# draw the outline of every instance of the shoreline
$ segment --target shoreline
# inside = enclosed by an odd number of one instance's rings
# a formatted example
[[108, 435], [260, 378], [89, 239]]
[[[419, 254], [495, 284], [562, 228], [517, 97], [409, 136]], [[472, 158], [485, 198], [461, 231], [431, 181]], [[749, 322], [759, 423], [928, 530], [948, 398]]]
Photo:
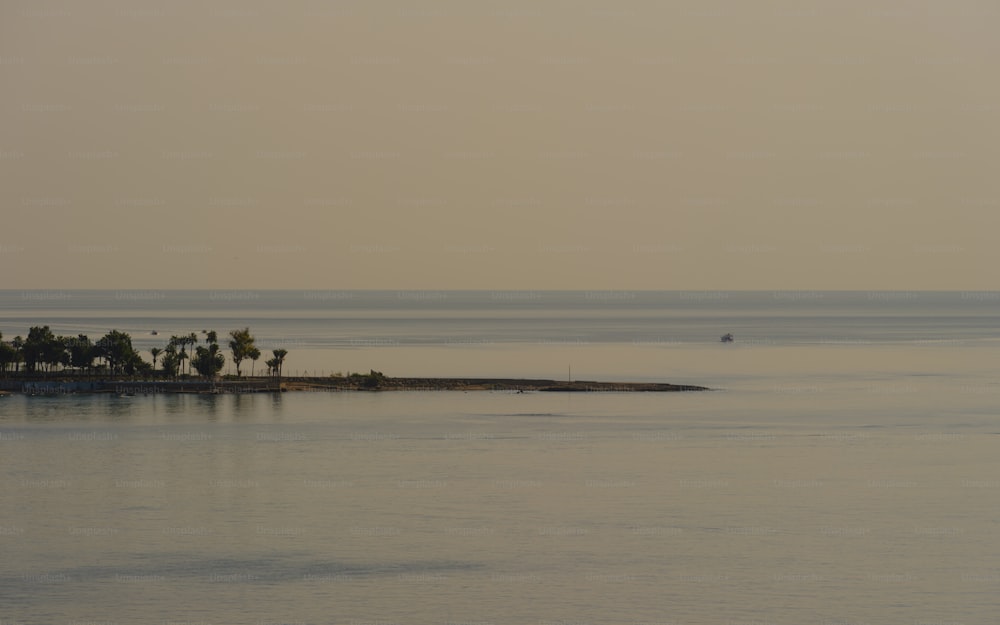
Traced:
[[496, 378], [446, 378], [353, 376], [349, 377], [308, 377], [227, 379], [214, 381], [198, 380], [36, 380], [3, 380], [0, 395], [17, 394], [32, 396], [48, 396], [78, 394], [148, 395], [153, 394], [230, 394], [296, 392], [372, 392], [395, 391], [478, 391], [531, 392], [688, 392], [713, 390], [704, 386], [649, 382], [563, 381], [540, 379]]

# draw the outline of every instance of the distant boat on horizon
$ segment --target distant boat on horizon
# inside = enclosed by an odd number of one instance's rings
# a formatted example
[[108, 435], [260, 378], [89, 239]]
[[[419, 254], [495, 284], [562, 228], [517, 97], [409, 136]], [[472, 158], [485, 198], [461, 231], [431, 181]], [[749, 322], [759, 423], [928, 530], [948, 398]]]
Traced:
[[726, 333], [720, 337], [720, 341], [724, 343], [729, 343], [734, 342], [734, 335], [731, 333]]

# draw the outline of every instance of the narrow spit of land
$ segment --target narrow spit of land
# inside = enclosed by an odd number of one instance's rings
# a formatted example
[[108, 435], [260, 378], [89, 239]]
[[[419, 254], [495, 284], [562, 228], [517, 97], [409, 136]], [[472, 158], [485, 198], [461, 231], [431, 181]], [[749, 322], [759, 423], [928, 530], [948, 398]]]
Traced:
[[397, 390], [470, 391], [486, 390], [497, 391], [586, 392], [659, 392], [706, 391], [711, 389], [702, 386], [659, 383], [580, 381], [565, 381], [534, 379], [482, 378], [393, 378], [387, 377], [379, 380], [378, 385], [373, 387], [366, 386], [364, 382], [357, 384], [335, 378], [295, 378], [283, 381], [283, 386], [289, 390], [374, 390], [393, 391]]
[[295, 391], [352, 391], [363, 392], [392, 391], [495, 391], [518, 392], [671, 392], [712, 390], [703, 386], [648, 382], [563, 381], [538, 379], [498, 378], [466, 378], [380, 377], [359, 376], [355, 377], [306, 377], [254, 378], [210, 380], [76, 380], [56, 379], [23, 381], [19, 383], [7, 379], [0, 389], [32, 395], [44, 395], [80, 393], [150, 394], [173, 393], [257, 393]]

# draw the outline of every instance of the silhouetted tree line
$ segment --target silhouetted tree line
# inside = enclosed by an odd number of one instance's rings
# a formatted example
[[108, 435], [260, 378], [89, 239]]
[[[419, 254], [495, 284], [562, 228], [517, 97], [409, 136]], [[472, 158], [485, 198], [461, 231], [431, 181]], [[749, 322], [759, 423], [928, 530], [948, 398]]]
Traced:
[[[202, 330], [203, 340], [195, 332], [182, 336], [172, 336], [163, 348], [155, 347], [150, 350], [152, 362], [146, 362], [132, 344], [129, 333], [113, 330], [94, 341], [82, 333], [74, 337], [56, 336], [47, 325], [30, 328], [26, 339], [19, 336], [4, 342], [0, 333], [0, 374], [32, 375], [74, 371], [92, 375], [127, 376], [144, 376], [159, 375], [172, 378], [192, 374], [192, 370], [202, 377], [215, 378], [227, 362], [215, 331]], [[241, 366], [244, 361], [251, 360], [251, 376], [262, 351], [255, 346], [255, 340], [248, 327], [231, 331], [228, 344], [238, 378], [242, 375]], [[287, 350], [274, 348], [272, 358], [265, 362], [269, 375], [280, 377]]]

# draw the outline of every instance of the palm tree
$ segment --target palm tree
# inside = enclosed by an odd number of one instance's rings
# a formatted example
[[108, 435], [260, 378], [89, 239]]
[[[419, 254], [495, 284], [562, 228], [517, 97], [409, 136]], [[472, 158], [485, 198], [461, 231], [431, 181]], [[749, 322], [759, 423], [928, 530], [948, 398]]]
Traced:
[[176, 335], [172, 335], [169, 340], [166, 348], [168, 352], [171, 352], [170, 358], [172, 366], [175, 363], [179, 368], [171, 373], [174, 378], [181, 373], [182, 359], [178, 350], [183, 351], [184, 343], [184, 339]]
[[[190, 375], [191, 371], [191, 362], [192, 358], [195, 354], [194, 345], [198, 343], [197, 334], [193, 332], [187, 335], [179, 336], [175, 335], [170, 337], [170, 343], [181, 349], [177, 355], [180, 366], [179, 374], [184, 374], [184, 361], [187, 361], [187, 374]], [[187, 348], [188, 345], [192, 346], [190, 353]]]
[[282, 371], [283, 365], [284, 360], [287, 355], [287, 350], [283, 349], [276, 349], [272, 350], [277, 370], [277, 374], [280, 379]]
[[130, 335], [113, 329], [96, 343], [101, 354], [108, 364], [108, 368], [111, 375], [132, 374], [141, 361], [132, 345]]
[[217, 343], [209, 343], [207, 347], [198, 346], [196, 352], [193, 362], [198, 373], [207, 378], [213, 380], [225, 364], [225, 357], [221, 352]]
[[179, 359], [175, 342], [170, 342], [162, 352], [163, 358], [162, 363], [164, 372], [172, 378], [177, 378]]
[[10, 343], [15, 351], [14, 361], [15, 369], [15, 373], [19, 373], [20, 364], [24, 359], [24, 355], [22, 349], [24, 344], [24, 340], [19, 334]]
[[160, 348], [154, 347], [150, 351], [152, 357], [153, 369], [155, 372], [158, 356], [164, 351]]
[[251, 369], [251, 377], [253, 377], [255, 363], [261, 355], [261, 351], [254, 345], [249, 351], [248, 349], [247, 356], [252, 360]]
[[0, 372], [6, 374], [9, 365], [14, 362], [16, 354], [16, 350], [9, 344], [2, 341], [2, 333], [0, 333]]
[[233, 355], [233, 361], [236, 367], [236, 374], [238, 378], [241, 374], [240, 366], [242, 361], [248, 357], [250, 349], [254, 348], [254, 338], [250, 333], [248, 327], [241, 330], [232, 330], [229, 334], [231, 338], [229, 345]]

